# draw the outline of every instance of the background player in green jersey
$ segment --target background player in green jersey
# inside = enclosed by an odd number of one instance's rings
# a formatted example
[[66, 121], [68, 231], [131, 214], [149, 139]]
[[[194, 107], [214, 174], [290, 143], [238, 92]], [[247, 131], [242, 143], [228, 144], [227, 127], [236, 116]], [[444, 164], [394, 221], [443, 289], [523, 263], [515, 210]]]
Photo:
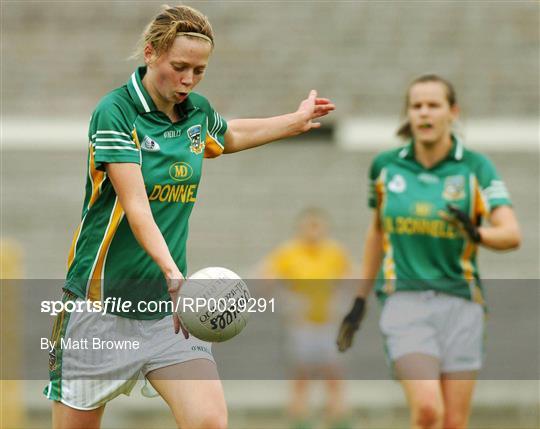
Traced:
[[[192, 92], [203, 77], [214, 45], [214, 36], [207, 17], [187, 6], [166, 7], [147, 27], [142, 37], [141, 50], [145, 65], [132, 74], [127, 84], [105, 95], [92, 115], [89, 134], [88, 176], [82, 218], [70, 251], [64, 301], [90, 300], [103, 302], [130, 301], [134, 307], [127, 310], [115, 308], [114, 314], [61, 313], [56, 320], [52, 335], [56, 345], [51, 351], [49, 363], [51, 380], [45, 392], [53, 401], [53, 427], [58, 428], [99, 428], [105, 404], [121, 393], [129, 393], [140, 373], [147, 377], [169, 406], [179, 426], [183, 428], [222, 428], [227, 426], [227, 409], [210, 345], [188, 336], [176, 314], [151, 310], [139, 304], [176, 300], [186, 270], [185, 251], [189, 215], [196, 199], [203, 158], [249, 149], [275, 140], [296, 135], [320, 126], [316, 119], [327, 114], [336, 107], [327, 99], [319, 98], [313, 90], [294, 113], [265, 119], [244, 119], [225, 122], [204, 97]], [[59, 346], [68, 336], [73, 344], [84, 344], [87, 336], [96, 336], [103, 340], [140, 340], [140, 350], [116, 351], [112, 353], [92, 353]], [[182, 329], [184, 337], [175, 336]]]
[[[385, 347], [396, 376], [403, 386], [411, 412], [411, 428], [463, 428], [467, 426], [476, 375], [481, 366], [483, 327], [483, 297], [476, 259], [478, 245], [497, 250], [513, 249], [520, 245], [520, 231], [506, 188], [489, 159], [480, 154], [467, 150], [452, 132], [452, 125], [458, 115], [455, 91], [450, 83], [435, 75], [426, 75], [414, 80], [407, 91], [405, 109], [408, 120], [397, 134], [410, 140], [407, 146], [379, 154], [373, 161], [370, 172], [371, 189], [369, 204], [375, 212], [366, 237], [362, 267], [362, 283], [353, 307], [342, 323], [338, 338], [338, 348], [343, 351], [350, 347], [355, 331], [359, 328], [368, 295], [376, 282], [376, 293], [384, 304], [380, 324], [385, 340]], [[489, 225], [482, 225], [483, 218], [489, 220]]]

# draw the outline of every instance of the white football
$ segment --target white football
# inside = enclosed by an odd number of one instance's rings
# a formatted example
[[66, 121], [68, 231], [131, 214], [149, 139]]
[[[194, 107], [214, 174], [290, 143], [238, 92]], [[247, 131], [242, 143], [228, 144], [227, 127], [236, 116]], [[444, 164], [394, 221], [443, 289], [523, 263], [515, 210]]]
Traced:
[[184, 326], [190, 334], [204, 341], [213, 342], [221, 342], [229, 340], [240, 333], [247, 324], [248, 316], [247, 307], [250, 301], [251, 296], [246, 284], [237, 274], [228, 269], [220, 267], [208, 267], [198, 271], [189, 277], [183, 284], [180, 291], [180, 299], [178, 307], [178, 314]]

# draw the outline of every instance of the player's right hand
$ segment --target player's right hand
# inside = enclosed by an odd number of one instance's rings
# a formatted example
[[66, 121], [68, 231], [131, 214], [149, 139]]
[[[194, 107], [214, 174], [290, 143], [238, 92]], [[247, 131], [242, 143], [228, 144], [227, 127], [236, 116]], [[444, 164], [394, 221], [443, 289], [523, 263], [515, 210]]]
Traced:
[[350, 312], [346, 315], [340, 327], [337, 340], [337, 344], [339, 352], [343, 352], [351, 347], [354, 335], [359, 328], [363, 317], [365, 313], [365, 299], [361, 297], [357, 297]]
[[317, 97], [317, 90], [311, 90], [307, 98], [301, 102], [296, 113], [300, 114], [302, 119], [298, 133], [306, 132], [312, 129], [321, 127], [321, 122], [314, 122], [315, 119], [325, 116], [336, 109], [335, 103], [334, 105], [331, 100], [324, 98]]
[[181, 286], [184, 280], [184, 278], [180, 272], [175, 275], [170, 277], [166, 277], [167, 284], [170, 297], [173, 304], [173, 326], [175, 334], [178, 334], [181, 330], [186, 340], [189, 338], [189, 333], [186, 329], [181, 322], [177, 312], [176, 311], [177, 304], [180, 296], [179, 295]]

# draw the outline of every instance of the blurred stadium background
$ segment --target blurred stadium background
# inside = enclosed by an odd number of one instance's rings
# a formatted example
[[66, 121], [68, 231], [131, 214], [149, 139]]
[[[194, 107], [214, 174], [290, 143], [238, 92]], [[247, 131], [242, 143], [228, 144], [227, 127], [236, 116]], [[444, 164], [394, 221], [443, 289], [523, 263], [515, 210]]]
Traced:
[[[454, 81], [463, 113], [462, 129], [469, 147], [481, 149], [490, 155], [509, 186], [525, 236], [521, 250], [505, 255], [483, 251], [480, 260], [484, 277], [494, 279], [539, 279], [539, 46], [539, 4], [534, 1], [494, 1], [222, 2], [188, 2], [209, 16], [216, 34], [216, 48], [206, 77], [199, 89], [225, 118], [271, 115], [293, 110], [312, 87], [335, 101], [339, 110], [324, 123], [324, 130], [306, 137], [207, 162], [192, 219], [188, 252], [190, 272], [208, 265], [224, 265], [248, 277], [262, 256], [292, 233], [292, 224], [298, 211], [307, 205], [318, 205], [331, 213], [335, 233], [358, 262], [367, 222], [366, 179], [369, 162], [379, 149], [397, 144], [391, 134], [398, 125], [406, 83], [422, 72], [437, 72]], [[163, 2], [96, 2], [2, 1], [1, 104], [2, 135], [1, 164], [2, 238], [16, 242], [22, 253], [24, 276], [31, 279], [60, 279], [64, 276], [66, 255], [80, 214], [85, 171], [87, 122], [98, 98], [126, 81], [138, 62], [128, 59], [143, 28]], [[471, 427], [540, 428], [540, 386], [533, 376], [529, 381], [480, 381], [476, 393]], [[288, 383], [281, 381], [225, 381], [225, 389], [230, 408], [232, 428], [267, 428], [288, 427], [283, 416]], [[350, 381], [348, 389], [357, 427], [407, 427], [404, 402], [398, 385], [391, 381]], [[163, 402], [143, 399], [134, 393], [135, 398], [122, 398], [108, 405], [104, 428], [174, 427]], [[22, 402], [8, 407], [20, 409], [27, 416], [21, 427], [49, 427], [49, 404], [41, 395], [42, 382], [26, 381], [20, 385]], [[538, 344], [538, 292], [533, 310], [524, 316], [518, 307], [507, 312], [509, 321], [518, 315], [532, 324], [525, 334]], [[11, 246], [3, 252], [3, 264], [14, 253]], [[376, 329], [375, 310], [370, 318], [370, 328]], [[9, 334], [10, 326], [3, 323], [2, 336]], [[27, 325], [32, 326], [32, 314], [25, 314]], [[350, 355], [363, 353], [360, 343]], [[2, 415], [9, 410], [3, 397]], [[320, 395], [315, 395], [314, 404], [320, 404]]]

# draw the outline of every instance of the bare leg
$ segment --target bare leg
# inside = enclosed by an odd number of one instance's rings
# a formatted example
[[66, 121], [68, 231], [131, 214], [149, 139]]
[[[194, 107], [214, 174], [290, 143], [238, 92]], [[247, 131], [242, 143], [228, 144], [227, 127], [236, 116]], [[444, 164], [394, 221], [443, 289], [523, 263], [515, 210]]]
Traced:
[[341, 370], [338, 366], [331, 364], [322, 366], [321, 371], [325, 378], [327, 398], [327, 406], [326, 411], [327, 417], [330, 423], [330, 427], [348, 427], [349, 425], [345, 416], [347, 409], [345, 403], [344, 386]]
[[467, 428], [470, 413], [472, 398], [476, 381], [476, 372], [463, 372], [459, 373], [444, 374], [441, 381], [445, 408], [444, 425], [444, 429], [463, 429]]
[[444, 405], [443, 396], [440, 379], [439, 361], [437, 358], [427, 355], [416, 353], [404, 356], [396, 360], [395, 365], [396, 372], [402, 384], [408, 402], [411, 415], [411, 428], [416, 429], [443, 429]]
[[54, 401], [52, 409], [52, 425], [53, 429], [99, 429], [105, 406], [100, 407], [94, 410], [85, 411], [72, 408], [58, 401]]
[[304, 420], [308, 418], [308, 394], [309, 380], [303, 379], [296, 379], [292, 381], [292, 394], [289, 409], [290, 416], [295, 420]]
[[218, 375], [216, 365], [211, 361], [204, 359], [196, 359], [190, 361], [154, 370], [146, 375], [152, 385], [164, 399], [170, 407], [179, 428], [186, 429], [227, 429], [227, 410], [222, 385]]

